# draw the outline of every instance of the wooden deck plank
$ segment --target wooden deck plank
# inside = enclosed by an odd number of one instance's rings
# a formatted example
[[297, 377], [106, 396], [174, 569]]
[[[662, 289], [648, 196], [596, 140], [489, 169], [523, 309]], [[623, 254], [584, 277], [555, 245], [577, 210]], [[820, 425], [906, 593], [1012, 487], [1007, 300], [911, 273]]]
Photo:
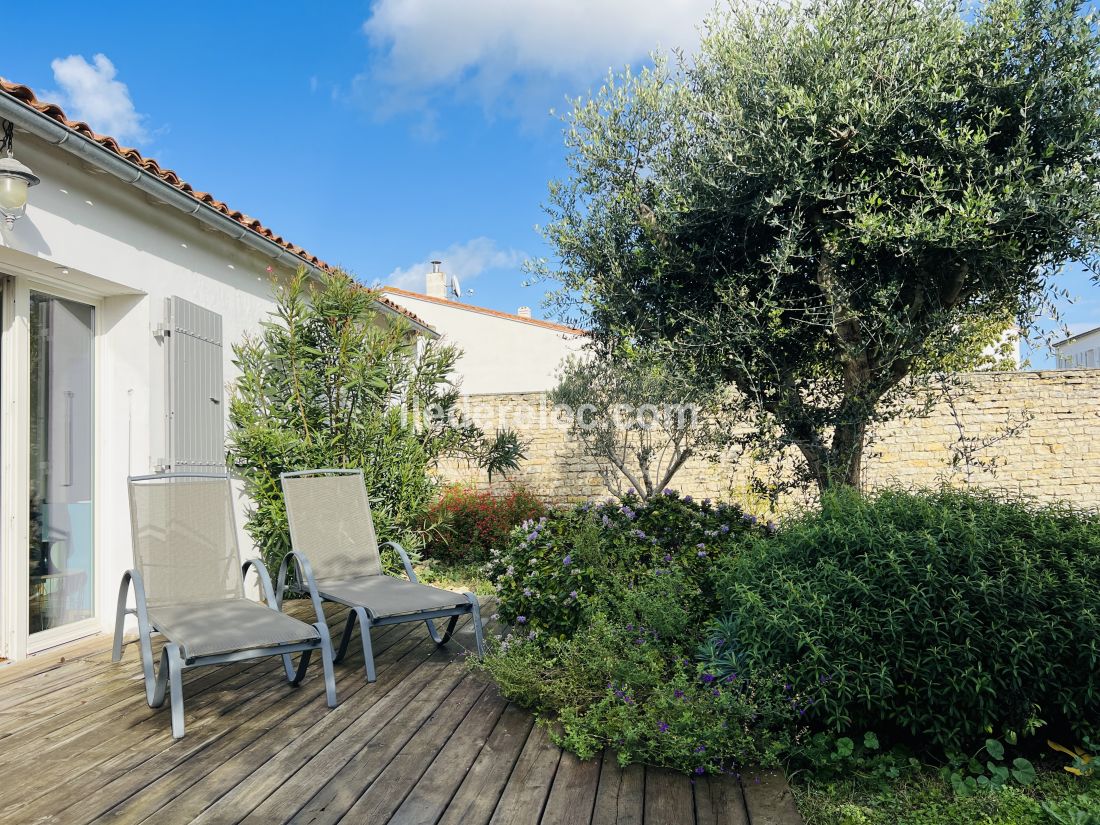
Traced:
[[645, 769], [642, 765], [634, 764], [624, 768], [619, 765], [616, 755], [608, 748], [603, 754], [599, 784], [594, 805], [592, 821], [593, 825], [642, 825], [645, 782]]
[[[482, 675], [467, 671], [459, 648], [473, 646], [468, 617], [459, 627], [457, 643], [436, 649], [419, 622], [379, 629], [374, 638], [379, 682], [366, 684], [358, 648], [336, 669], [341, 706], [327, 709], [317, 662], [301, 688], [287, 686], [276, 658], [188, 672], [185, 683], [187, 738], [171, 740], [167, 708], [152, 711], [145, 704], [136, 644], [126, 645], [123, 664], [111, 664], [108, 636], [60, 649], [21, 670], [0, 667], [0, 806], [3, 822], [110, 823], [117, 825], [164, 822], [239, 823], [337, 822], [406, 825], [483, 825], [487, 823], [631, 825], [802, 825], [782, 774], [747, 772], [740, 784], [727, 777], [690, 777], [636, 765], [620, 768], [610, 751], [587, 763], [561, 752], [527, 711], [505, 701]], [[311, 619], [309, 603], [288, 603], [289, 614]], [[325, 610], [336, 634], [342, 629], [342, 610]]]
[[[202, 776], [189, 787], [179, 788], [174, 774], [167, 778], [169, 792], [175, 792], [174, 797], [159, 810], [150, 813], [148, 805], [141, 805], [139, 811], [145, 816], [125, 821], [191, 822], [215, 802], [257, 773], [286, 749], [295, 747], [302, 738], [323, 738], [325, 732], [317, 733], [317, 728], [327, 721], [328, 707], [320, 705], [289, 714], [266, 730], [260, 731], [251, 743], [233, 756], [212, 754], [203, 766]], [[353, 682], [346, 688], [340, 683], [340, 696], [350, 699], [367, 686], [361, 678], [358, 685]], [[379, 675], [386, 673], [386, 669], [380, 666]]]
[[404, 825], [435, 825], [447, 810], [454, 796], [480, 754], [490, 733], [496, 726], [508, 703], [500, 697], [495, 687], [489, 687], [454, 732], [393, 815], [393, 820]]
[[[254, 757], [256, 742], [275, 729], [283, 735], [284, 741], [275, 736], [267, 737], [267, 759], [286, 746], [286, 739], [302, 734], [312, 725], [324, 718], [327, 708], [322, 696], [303, 691], [294, 695], [291, 700], [273, 704], [270, 712], [249, 716], [247, 720], [233, 728], [216, 749], [209, 749], [191, 758], [183, 765], [144, 787], [141, 792], [119, 803], [100, 818], [103, 822], [136, 823], [149, 819], [151, 811], [167, 810], [169, 805], [179, 821], [188, 821], [202, 809], [183, 815], [184, 805], [176, 803], [187, 791], [225, 765], [239, 759], [240, 755], [251, 748]], [[345, 698], [352, 696], [365, 682], [346, 671], [337, 670], [338, 695]], [[390, 665], [388, 657], [380, 650], [379, 673], [385, 673]], [[209, 782], [203, 792], [206, 799], [216, 798], [218, 788]], [[239, 776], [230, 776], [229, 782], [221, 785], [223, 793], [238, 784]], [[252, 764], [263, 764], [262, 756]], [[414, 645], [408, 644], [405, 649], [411, 649]]]
[[534, 720], [529, 712], [513, 704], [508, 704], [440, 819], [437, 825], [485, 825], [491, 817], [503, 790], [534, 724]]
[[482, 714], [495, 712], [496, 697], [488, 693], [488, 687], [483, 679], [468, 675], [417, 732], [393, 757], [385, 768], [341, 819], [351, 822], [388, 822], [398, 809], [452, 736], [471, 713], [478, 712]]
[[541, 821], [542, 825], [587, 825], [591, 822], [596, 794], [601, 772], [601, 759], [580, 760], [575, 754], [565, 752], [562, 756], [550, 790]]
[[[432, 643], [422, 641], [408, 657], [404, 658], [387, 680], [368, 685], [357, 694], [357, 701], [345, 704], [326, 714], [324, 720], [310, 729], [307, 736], [301, 737], [246, 777], [247, 783], [239, 785], [219, 799], [195, 820], [206, 822], [240, 821], [260, 806], [288, 819], [337, 771], [396, 715], [407, 700], [410, 684], [434, 681], [433, 677], [448, 664], [446, 651], [437, 651]], [[458, 679], [461, 675], [462, 667], [454, 667]], [[270, 734], [279, 738], [277, 730]]]
[[754, 825], [802, 825], [803, 821], [794, 802], [793, 795], [783, 774], [775, 771], [743, 772], [741, 780], [749, 821]]
[[[70, 804], [84, 806], [105, 804], [107, 809], [130, 794], [131, 773], [146, 783], [154, 782], [160, 774], [148, 772], [142, 764], [159, 756], [174, 765], [171, 756], [163, 757], [164, 750], [173, 744], [170, 734], [168, 705], [155, 711], [146, 705], [141, 679], [127, 679], [136, 695], [129, 713], [120, 717], [108, 717], [71, 739], [54, 745], [61, 758], [38, 762], [49, 766], [39, 773], [35, 788], [48, 798], [37, 804], [58, 805], [72, 797]], [[286, 683], [279, 660], [271, 658], [192, 672], [185, 684], [185, 705], [188, 723], [188, 738], [202, 736], [208, 726], [231, 729], [225, 718], [242, 704], [255, 700], [263, 707], [275, 704], [288, 695], [303, 691], [308, 695], [317, 692], [319, 680], [313, 679], [296, 688]], [[35, 799], [25, 793], [8, 802], [9, 810], [35, 809]]]
[[690, 777], [662, 768], [646, 767], [644, 806], [644, 822], [653, 825], [657, 824], [690, 823], [694, 822], [694, 802]]
[[739, 782], [733, 776], [703, 776], [697, 778], [694, 785], [695, 813], [697, 825], [749, 825], [748, 815]]
[[551, 743], [544, 727], [535, 725], [532, 729], [523, 749], [510, 775], [490, 821], [491, 825], [530, 825], [540, 817], [560, 760], [561, 751]]
[[[426, 669], [423, 674], [431, 681], [413, 696], [400, 696], [388, 707], [385, 717], [367, 720], [361, 731], [335, 745], [296, 777], [297, 794], [285, 804], [294, 804], [289, 822], [321, 824], [339, 821], [431, 716], [459, 690], [459, 697], [470, 691], [472, 683], [461, 666], [452, 663], [435, 672]], [[354, 743], [368, 737], [367, 742], [357, 747]], [[264, 822], [262, 816], [257, 816], [254, 822]], [[460, 690], [462, 682], [467, 682], [466, 687]], [[479, 690], [485, 687], [479, 684], [474, 686]], [[257, 809], [258, 814], [266, 813]]]
[[[61, 805], [74, 805], [118, 779], [137, 769], [146, 760], [168, 748], [172, 743], [166, 710], [154, 711], [143, 704], [146, 725], [132, 726], [117, 732], [110, 727], [111, 719], [105, 720], [76, 739], [61, 743], [54, 749], [53, 758], [37, 760], [36, 782], [32, 789], [23, 788], [23, 793], [10, 784], [3, 788], [5, 811], [30, 818], [32, 812], [56, 809]], [[231, 679], [224, 684], [231, 691], [248, 691], [248, 674], [240, 673], [239, 677], [244, 683]], [[201, 737], [201, 726], [192, 723], [191, 732]], [[14, 763], [6, 762], [3, 770], [12, 769]], [[148, 776], [143, 780], [151, 783], [157, 776]], [[261, 681], [253, 678], [252, 684]]]

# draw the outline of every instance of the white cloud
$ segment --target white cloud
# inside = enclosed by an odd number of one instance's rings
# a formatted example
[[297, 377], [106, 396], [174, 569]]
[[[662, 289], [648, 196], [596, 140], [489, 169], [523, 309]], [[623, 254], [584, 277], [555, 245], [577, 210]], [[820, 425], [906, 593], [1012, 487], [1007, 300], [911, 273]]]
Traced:
[[384, 281], [384, 285], [397, 287], [411, 291], [424, 293], [426, 285], [426, 274], [431, 270], [431, 260], [442, 260], [441, 268], [446, 274], [458, 277], [464, 290], [468, 282], [489, 271], [516, 268], [527, 258], [526, 254], [516, 249], [502, 249], [491, 238], [478, 237], [462, 243], [455, 243], [445, 249], [433, 251], [422, 261], [403, 267], [395, 268]]
[[486, 106], [503, 98], [510, 105], [559, 105], [566, 94], [579, 95], [611, 69], [644, 59], [655, 49], [692, 48], [698, 43], [698, 28], [714, 0], [554, 0], [377, 0], [363, 28], [373, 46], [383, 54], [375, 71], [355, 79], [358, 91], [389, 90], [388, 104], [396, 109], [422, 106], [433, 91], [448, 89], [479, 98]]
[[137, 112], [131, 99], [127, 86], [116, 78], [116, 68], [110, 59], [101, 53], [94, 55], [92, 64], [79, 54], [53, 60], [50, 64], [60, 91], [51, 93], [70, 118], [85, 121], [95, 130], [112, 136], [121, 141], [145, 142], [149, 137], [144, 124], [145, 116]]

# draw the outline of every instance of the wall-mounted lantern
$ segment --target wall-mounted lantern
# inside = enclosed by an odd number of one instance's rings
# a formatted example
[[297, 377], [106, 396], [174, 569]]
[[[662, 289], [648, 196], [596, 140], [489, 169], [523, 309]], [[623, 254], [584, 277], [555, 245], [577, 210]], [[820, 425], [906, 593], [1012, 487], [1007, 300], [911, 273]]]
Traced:
[[16, 219], [24, 214], [28, 196], [28, 188], [37, 184], [41, 181], [27, 166], [13, 157], [13, 139], [14, 125], [8, 121], [3, 121], [3, 134], [0, 140], [0, 201], [0, 213], [8, 230], [12, 230]]

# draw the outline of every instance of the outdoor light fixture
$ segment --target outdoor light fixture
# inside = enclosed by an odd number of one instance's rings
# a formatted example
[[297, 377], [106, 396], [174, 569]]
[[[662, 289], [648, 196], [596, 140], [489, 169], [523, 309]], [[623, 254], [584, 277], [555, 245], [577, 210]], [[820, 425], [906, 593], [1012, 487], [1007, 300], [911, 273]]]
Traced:
[[14, 125], [9, 121], [3, 121], [3, 135], [0, 139], [0, 149], [4, 153], [0, 160], [0, 211], [7, 229], [12, 230], [16, 219], [24, 214], [28, 196], [28, 188], [39, 183], [40, 179], [25, 165], [13, 157], [13, 137]]

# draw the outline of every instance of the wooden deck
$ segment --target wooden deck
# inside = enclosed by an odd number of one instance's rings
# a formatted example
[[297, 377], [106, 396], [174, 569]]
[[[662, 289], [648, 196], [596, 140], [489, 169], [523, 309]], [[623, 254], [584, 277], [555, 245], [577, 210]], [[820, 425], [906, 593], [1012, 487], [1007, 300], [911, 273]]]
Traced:
[[[745, 775], [743, 788], [734, 779], [690, 778], [662, 770], [619, 766], [611, 755], [584, 763], [553, 746], [526, 711], [502, 699], [490, 682], [466, 670], [461, 656], [474, 643], [468, 624], [445, 649], [437, 649], [420, 623], [387, 627], [374, 634], [378, 682], [366, 684], [360, 654], [336, 666], [340, 707], [327, 709], [318, 663], [299, 689], [286, 684], [276, 658], [185, 673], [186, 738], [171, 739], [168, 708], [153, 710], [146, 706], [135, 644], [128, 644], [123, 663], [111, 664], [108, 638], [100, 636], [0, 669], [0, 820], [4, 823], [366, 823], [463, 823], [625, 823], [653, 825], [789, 825], [800, 821], [783, 778], [771, 775]], [[295, 603], [289, 611], [308, 619], [308, 603]]]

